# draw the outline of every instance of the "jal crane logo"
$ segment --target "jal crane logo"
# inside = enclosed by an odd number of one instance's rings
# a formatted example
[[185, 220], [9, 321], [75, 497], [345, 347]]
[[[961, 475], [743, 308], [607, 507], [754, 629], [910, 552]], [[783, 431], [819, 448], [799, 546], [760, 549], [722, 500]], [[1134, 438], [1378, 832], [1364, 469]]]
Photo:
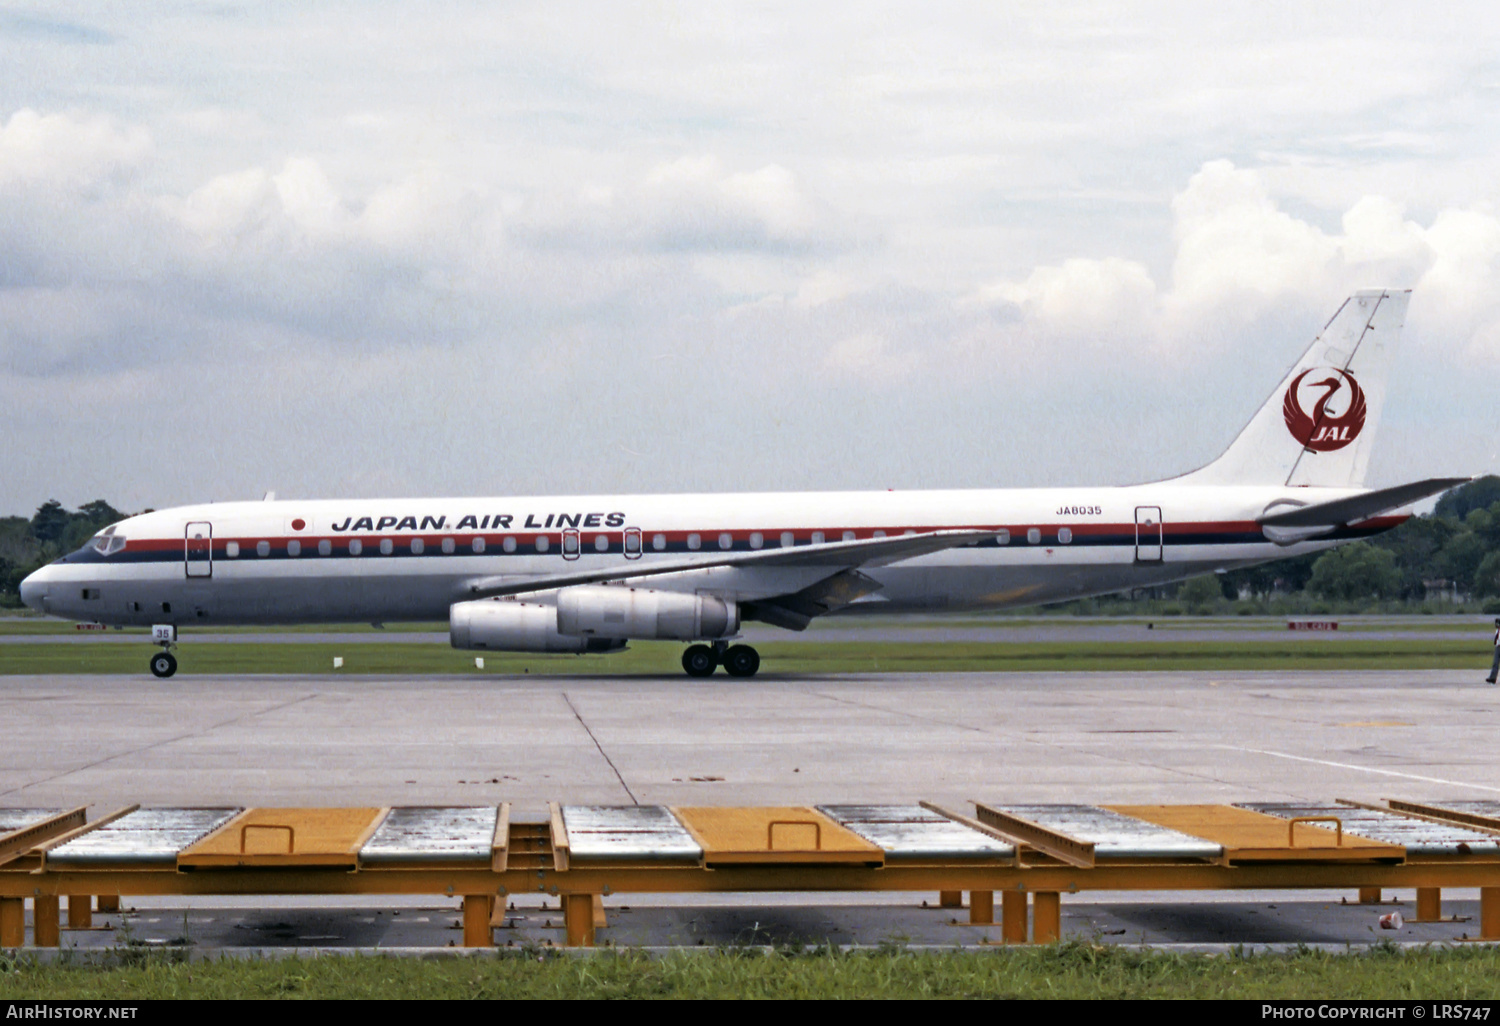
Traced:
[[1331, 452], [1345, 447], [1357, 438], [1365, 423], [1367, 412], [1367, 404], [1363, 391], [1351, 373], [1333, 368], [1309, 368], [1296, 376], [1286, 392], [1283, 409], [1286, 426], [1294, 438], [1307, 449], [1316, 452]]

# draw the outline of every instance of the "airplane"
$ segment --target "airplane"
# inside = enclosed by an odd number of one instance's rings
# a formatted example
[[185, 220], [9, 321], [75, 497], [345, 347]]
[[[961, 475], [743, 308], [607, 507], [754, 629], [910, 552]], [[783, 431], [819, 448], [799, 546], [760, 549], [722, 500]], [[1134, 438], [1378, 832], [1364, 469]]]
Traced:
[[154, 675], [171, 677], [180, 626], [448, 620], [453, 648], [477, 651], [585, 653], [617, 651], [638, 638], [689, 642], [681, 661], [687, 675], [753, 677], [761, 663], [756, 649], [737, 640], [749, 620], [800, 632], [820, 615], [988, 609], [1038, 604], [1150, 586], [1321, 550], [1381, 533], [1408, 519], [1400, 509], [1471, 479], [1440, 477], [1372, 491], [1363, 487], [1392, 354], [1402, 327], [1410, 291], [1374, 289], [1351, 294], [1224, 454], [1201, 469], [1164, 481], [1130, 486], [806, 493], [625, 495], [237, 502], [195, 505], [144, 513], [108, 526], [79, 549], [32, 573], [20, 586], [24, 604], [45, 614], [113, 626], [152, 626]]

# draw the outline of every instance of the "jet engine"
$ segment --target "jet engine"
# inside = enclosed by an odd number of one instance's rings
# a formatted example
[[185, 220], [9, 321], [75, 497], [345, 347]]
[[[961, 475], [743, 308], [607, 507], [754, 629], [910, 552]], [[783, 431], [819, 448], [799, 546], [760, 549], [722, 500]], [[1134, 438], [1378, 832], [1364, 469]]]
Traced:
[[554, 606], [512, 601], [477, 600], [457, 603], [450, 607], [450, 644], [457, 649], [479, 649], [505, 651], [577, 653], [614, 651], [626, 647], [623, 640], [563, 634], [558, 631], [558, 611]]
[[736, 602], [705, 595], [615, 586], [575, 586], [559, 591], [556, 610], [556, 628], [561, 634], [606, 639], [670, 639], [687, 641], [724, 638], [737, 634], [740, 624], [740, 613]]

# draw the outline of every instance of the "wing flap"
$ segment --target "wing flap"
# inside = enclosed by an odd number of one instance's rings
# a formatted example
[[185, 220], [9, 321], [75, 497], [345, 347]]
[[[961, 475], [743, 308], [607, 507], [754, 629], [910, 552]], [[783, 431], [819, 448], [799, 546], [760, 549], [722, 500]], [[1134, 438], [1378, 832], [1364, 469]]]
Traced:
[[603, 569], [525, 577], [499, 576], [470, 580], [466, 597], [481, 598], [549, 591], [574, 585], [622, 581], [724, 567], [828, 567], [831, 574], [846, 569], [883, 565], [995, 538], [996, 531], [944, 530], [894, 537], [835, 542], [647, 563], [635, 563]]
[[741, 609], [744, 617], [795, 631], [804, 631], [813, 619], [848, 605], [862, 597], [879, 591], [883, 585], [856, 570], [844, 569], [797, 592], [743, 603]]

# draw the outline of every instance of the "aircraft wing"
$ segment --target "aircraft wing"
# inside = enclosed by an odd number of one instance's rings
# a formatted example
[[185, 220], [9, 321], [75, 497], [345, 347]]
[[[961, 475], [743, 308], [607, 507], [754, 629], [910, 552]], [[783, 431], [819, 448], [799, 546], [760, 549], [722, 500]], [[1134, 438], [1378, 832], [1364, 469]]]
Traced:
[[749, 568], [776, 567], [826, 567], [830, 575], [865, 566], [880, 566], [997, 537], [995, 531], [943, 530], [910, 535], [817, 544], [641, 563], [633, 562], [604, 569], [526, 577], [500, 576], [476, 579], [467, 586], [470, 598], [482, 598], [547, 591], [577, 585], [621, 581], [722, 567]]
[[1338, 527], [1395, 510], [1419, 500], [1468, 482], [1472, 477], [1431, 479], [1388, 488], [1369, 491], [1355, 496], [1274, 513], [1259, 520], [1260, 525], [1281, 528]]

